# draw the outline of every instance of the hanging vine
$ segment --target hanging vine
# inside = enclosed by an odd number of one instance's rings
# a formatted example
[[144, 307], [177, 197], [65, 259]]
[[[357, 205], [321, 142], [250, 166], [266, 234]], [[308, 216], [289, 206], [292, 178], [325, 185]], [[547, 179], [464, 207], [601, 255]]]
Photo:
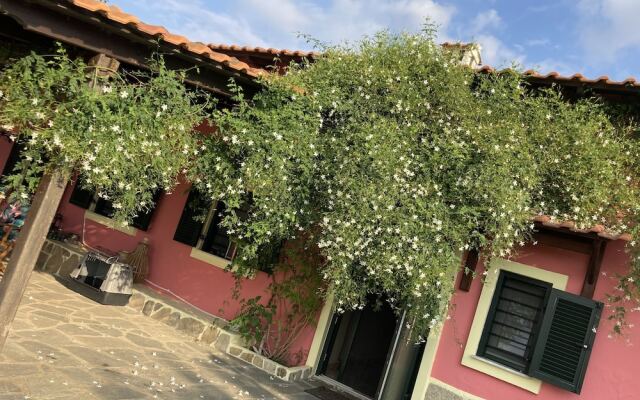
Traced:
[[[422, 35], [380, 33], [350, 46], [330, 46], [321, 49], [322, 56], [313, 62], [290, 66], [287, 75], [266, 77], [263, 91], [249, 101], [238, 87], [234, 87], [237, 104], [233, 109], [216, 111], [211, 118], [219, 128], [218, 134], [206, 140], [208, 151], [198, 158], [192, 177], [214, 198], [223, 199], [229, 206], [224, 224], [242, 244], [234, 264], [239, 270], [252, 268], [265, 245], [307, 234], [323, 255], [320, 272], [334, 294], [340, 311], [363, 308], [368, 293], [383, 293], [395, 309], [406, 309], [416, 333], [421, 336], [442, 320], [452, 288], [451, 275], [458, 267], [462, 251], [481, 248], [486, 257], [511, 257], [532, 236], [532, 216], [544, 214], [556, 220], [572, 220], [582, 229], [601, 223], [612, 232], [628, 232], [637, 238], [639, 207], [637, 162], [639, 154], [630, 126], [613, 124], [603, 105], [593, 98], [567, 102], [556, 88], [532, 90], [517, 71], [482, 75], [460, 64], [461, 53], [435, 45], [433, 30], [428, 27]], [[640, 261], [635, 240], [628, 247], [634, 253], [631, 272], [624, 282], [636, 282], [640, 276]], [[239, 218], [234, 212], [251, 194], [252, 208], [249, 218]], [[635, 299], [636, 284], [624, 288]]]
[[69, 174], [78, 170], [83, 177], [82, 185], [98, 190], [101, 197], [113, 201], [115, 212], [114, 218], [124, 223], [138, 213], [153, 206], [153, 193], [160, 189], [170, 190], [176, 185], [178, 176], [188, 170], [193, 161], [203, 150], [200, 137], [191, 130], [202, 122], [212, 101], [208, 97], [186, 87], [183, 73], [167, 69], [161, 57], [152, 60], [150, 71], [143, 72], [109, 71], [108, 77], [86, 64], [83, 60], [69, 57], [63, 48], [59, 47], [55, 55], [47, 56], [31, 54], [6, 65], [0, 72], [0, 125], [12, 140], [25, 144], [17, 172], [4, 181], [6, 193], [14, 197], [28, 199], [35, 189], [42, 174], [56, 170]]

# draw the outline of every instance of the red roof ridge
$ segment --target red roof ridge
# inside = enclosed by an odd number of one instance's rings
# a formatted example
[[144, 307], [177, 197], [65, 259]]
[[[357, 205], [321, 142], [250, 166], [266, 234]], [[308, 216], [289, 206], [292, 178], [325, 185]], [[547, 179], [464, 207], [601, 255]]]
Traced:
[[123, 11], [118, 7], [114, 5], [110, 5], [94, 0], [66, 0], [75, 6], [94, 13], [97, 13], [114, 22], [126, 25], [146, 34], [157, 38], [186, 50], [194, 54], [224, 65], [228, 68], [247, 75], [251, 77], [256, 78], [265, 73], [262, 69], [252, 67], [234, 57], [215, 51], [209, 46], [203, 43], [191, 41], [186, 37], [170, 33], [168, 30], [161, 26], [147, 24], [143, 22], [137, 17]]
[[578, 227], [574, 221], [559, 221], [548, 215], [538, 215], [533, 217], [533, 221], [537, 222], [547, 227], [556, 228], [566, 228], [574, 232], [587, 233], [594, 233], [601, 237], [614, 240], [632, 241], [632, 236], [628, 233], [621, 233], [613, 231], [600, 224], [596, 224], [592, 226], [584, 228]]
[[221, 44], [211, 43], [207, 45], [214, 51], [227, 51], [262, 54], [277, 56], [302, 57], [313, 58], [319, 57], [320, 53], [313, 51], [295, 50], [272, 48], [265, 48], [257, 46], [243, 46], [232, 44]]
[[[532, 69], [529, 69], [522, 72], [522, 75], [529, 77], [540, 79], [545, 79], [553, 81], [576, 81], [588, 84], [600, 83], [614, 87], [627, 87], [640, 88], [640, 82], [633, 77], [629, 77], [622, 81], [613, 81], [607, 76], [601, 76], [596, 79], [589, 79], [585, 77], [580, 73], [576, 73], [571, 76], [564, 76], [556, 71], [552, 71], [544, 75]], [[484, 65], [476, 69], [480, 72], [486, 73], [514, 71], [513, 69], [507, 68], [500, 70], [498, 70], [488, 65]]]
[[463, 42], [459, 41], [455, 42], [447, 42], [449, 41], [441, 43], [442, 48], [443, 47], [453, 47], [468, 48], [472, 47], [477, 46], [477, 43], [469, 42]]

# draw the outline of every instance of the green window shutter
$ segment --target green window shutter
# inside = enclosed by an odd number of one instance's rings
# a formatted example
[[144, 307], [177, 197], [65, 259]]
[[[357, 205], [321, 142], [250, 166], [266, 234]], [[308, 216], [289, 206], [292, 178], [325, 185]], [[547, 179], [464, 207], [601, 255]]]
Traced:
[[189, 194], [186, 204], [184, 208], [174, 236], [174, 240], [188, 245], [192, 247], [196, 246], [201, 235], [205, 217], [211, 205], [211, 201], [207, 199], [196, 190], [192, 189]]
[[94, 191], [82, 188], [82, 181], [78, 178], [69, 200], [70, 203], [85, 209], [88, 209], [91, 204], [92, 200], [94, 196]]
[[529, 375], [576, 393], [580, 393], [601, 313], [604, 304], [589, 299], [554, 289], [552, 289], [533, 354], [529, 371]]
[[540, 325], [544, 315], [544, 311], [551, 289], [552, 284], [506, 271], [501, 271], [497, 282], [495, 291], [478, 348], [477, 355], [523, 373], [528, 370]]

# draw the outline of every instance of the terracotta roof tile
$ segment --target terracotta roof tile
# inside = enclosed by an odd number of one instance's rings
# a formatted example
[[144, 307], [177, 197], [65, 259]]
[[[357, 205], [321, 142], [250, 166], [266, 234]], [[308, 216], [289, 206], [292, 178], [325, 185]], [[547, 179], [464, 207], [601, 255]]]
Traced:
[[476, 44], [473, 43], [457, 42], [445, 42], [441, 44], [442, 47], [449, 48], [460, 48], [464, 49], [472, 47]]
[[221, 44], [210, 44], [208, 45], [213, 51], [230, 52], [235, 52], [259, 55], [285, 56], [294, 57], [302, 57], [311, 58], [318, 57], [320, 53], [308, 51], [281, 49], [244, 46]]
[[124, 12], [116, 6], [105, 4], [96, 0], [66, 0], [70, 3], [77, 7], [87, 11], [100, 14], [111, 21], [132, 27], [140, 32], [163, 40], [164, 41], [184, 49], [194, 54], [211, 60], [237, 72], [242, 73], [254, 78], [262, 75], [265, 71], [258, 68], [254, 68], [243, 62], [233, 57], [216, 51], [209, 46], [198, 42], [193, 42], [183, 36], [172, 34], [163, 27], [143, 23], [135, 16]]
[[[571, 76], [563, 76], [557, 72], [553, 71], [544, 75], [534, 70], [530, 69], [523, 72], [522, 74], [527, 77], [543, 80], [547, 80], [561, 84], [564, 82], [576, 81], [585, 84], [601, 84], [613, 88], [640, 88], [640, 81], [637, 81], [634, 77], [629, 77], [622, 81], [613, 81], [607, 76], [601, 76], [596, 79], [590, 79], [586, 78], [581, 74], [577, 73]], [[504, 72], [510, 69], [497, 70], [490, 66], [484, 65], [477, 70], [480, 72], [487, 73], [500, 72]]]
[[555, 220], [549, 216], [545, 215], [539, 215], [532, 218], [534, 221], [539, 223], [544, 226], [552, 228], [565, 228], [575, 232], [586, 233], [596, 233], [598, 236], [612, 240], [616, 240], [631, 241], [632, 239], [631, 235], [627, 233], [620, 233], [609, 230], [604, 226], [599, 224], [583, 229], [578, 228], [574, 221], [561, 221]]
[[137, 25], [138, 30], [139, 30], [143, 32], [152, 36], [155, 36], [168, 34], [167, 30], [163, 27], [159, 26], [146, 24], [141, 22], [140, 21]]
[[[250, 54], [280, 56], [299, 57], [314, 58], [319, 57], [321, 53], [313, 51], [292, 50], [286, 49], [267, 48], [259, 47], [222, 44], [212, 43], [208, 45], [212, 50], [224, 52], [233, 52]], [[445, 42], [441, 44], [443, 47], [456, 48], [467, 48], [473, 46], [473, 43], [453, 42]]]

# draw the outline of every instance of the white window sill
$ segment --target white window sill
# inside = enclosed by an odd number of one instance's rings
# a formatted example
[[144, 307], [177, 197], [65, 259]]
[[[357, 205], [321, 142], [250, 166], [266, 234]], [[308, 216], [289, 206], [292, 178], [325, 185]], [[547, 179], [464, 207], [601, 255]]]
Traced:
[[85, 210], [85, 218], [98, 223], [107, 227], [111, 229], [116, 230], [131, 236], [136, 236], [138, 230], [134, 227], [130, 226], [123, 226], [119, 224], [115, 221], [110, 218], [101, 215], [89, 210]]
[[521, 372], [496, 362], [478, 355], [471, 355], [471, 358], [486, 363], [495, 367], [503, 370], [511, 374], [524, 378], [531, 378], [531, 377]]
[[197, 248], [193, 247], [191, 250], [190, 257], [209, 264], [221, 269], [225, 270], [231, 263], [230, 261], [212, 254], [206, 252]]
[[461, 364], [475, 370], [494, 377], [508, 383], [526, 390], [537, 395], [540, 391], [542, 381], [526, 375], [520, 372], [474, 354], [465, 354], [461, 360]]

